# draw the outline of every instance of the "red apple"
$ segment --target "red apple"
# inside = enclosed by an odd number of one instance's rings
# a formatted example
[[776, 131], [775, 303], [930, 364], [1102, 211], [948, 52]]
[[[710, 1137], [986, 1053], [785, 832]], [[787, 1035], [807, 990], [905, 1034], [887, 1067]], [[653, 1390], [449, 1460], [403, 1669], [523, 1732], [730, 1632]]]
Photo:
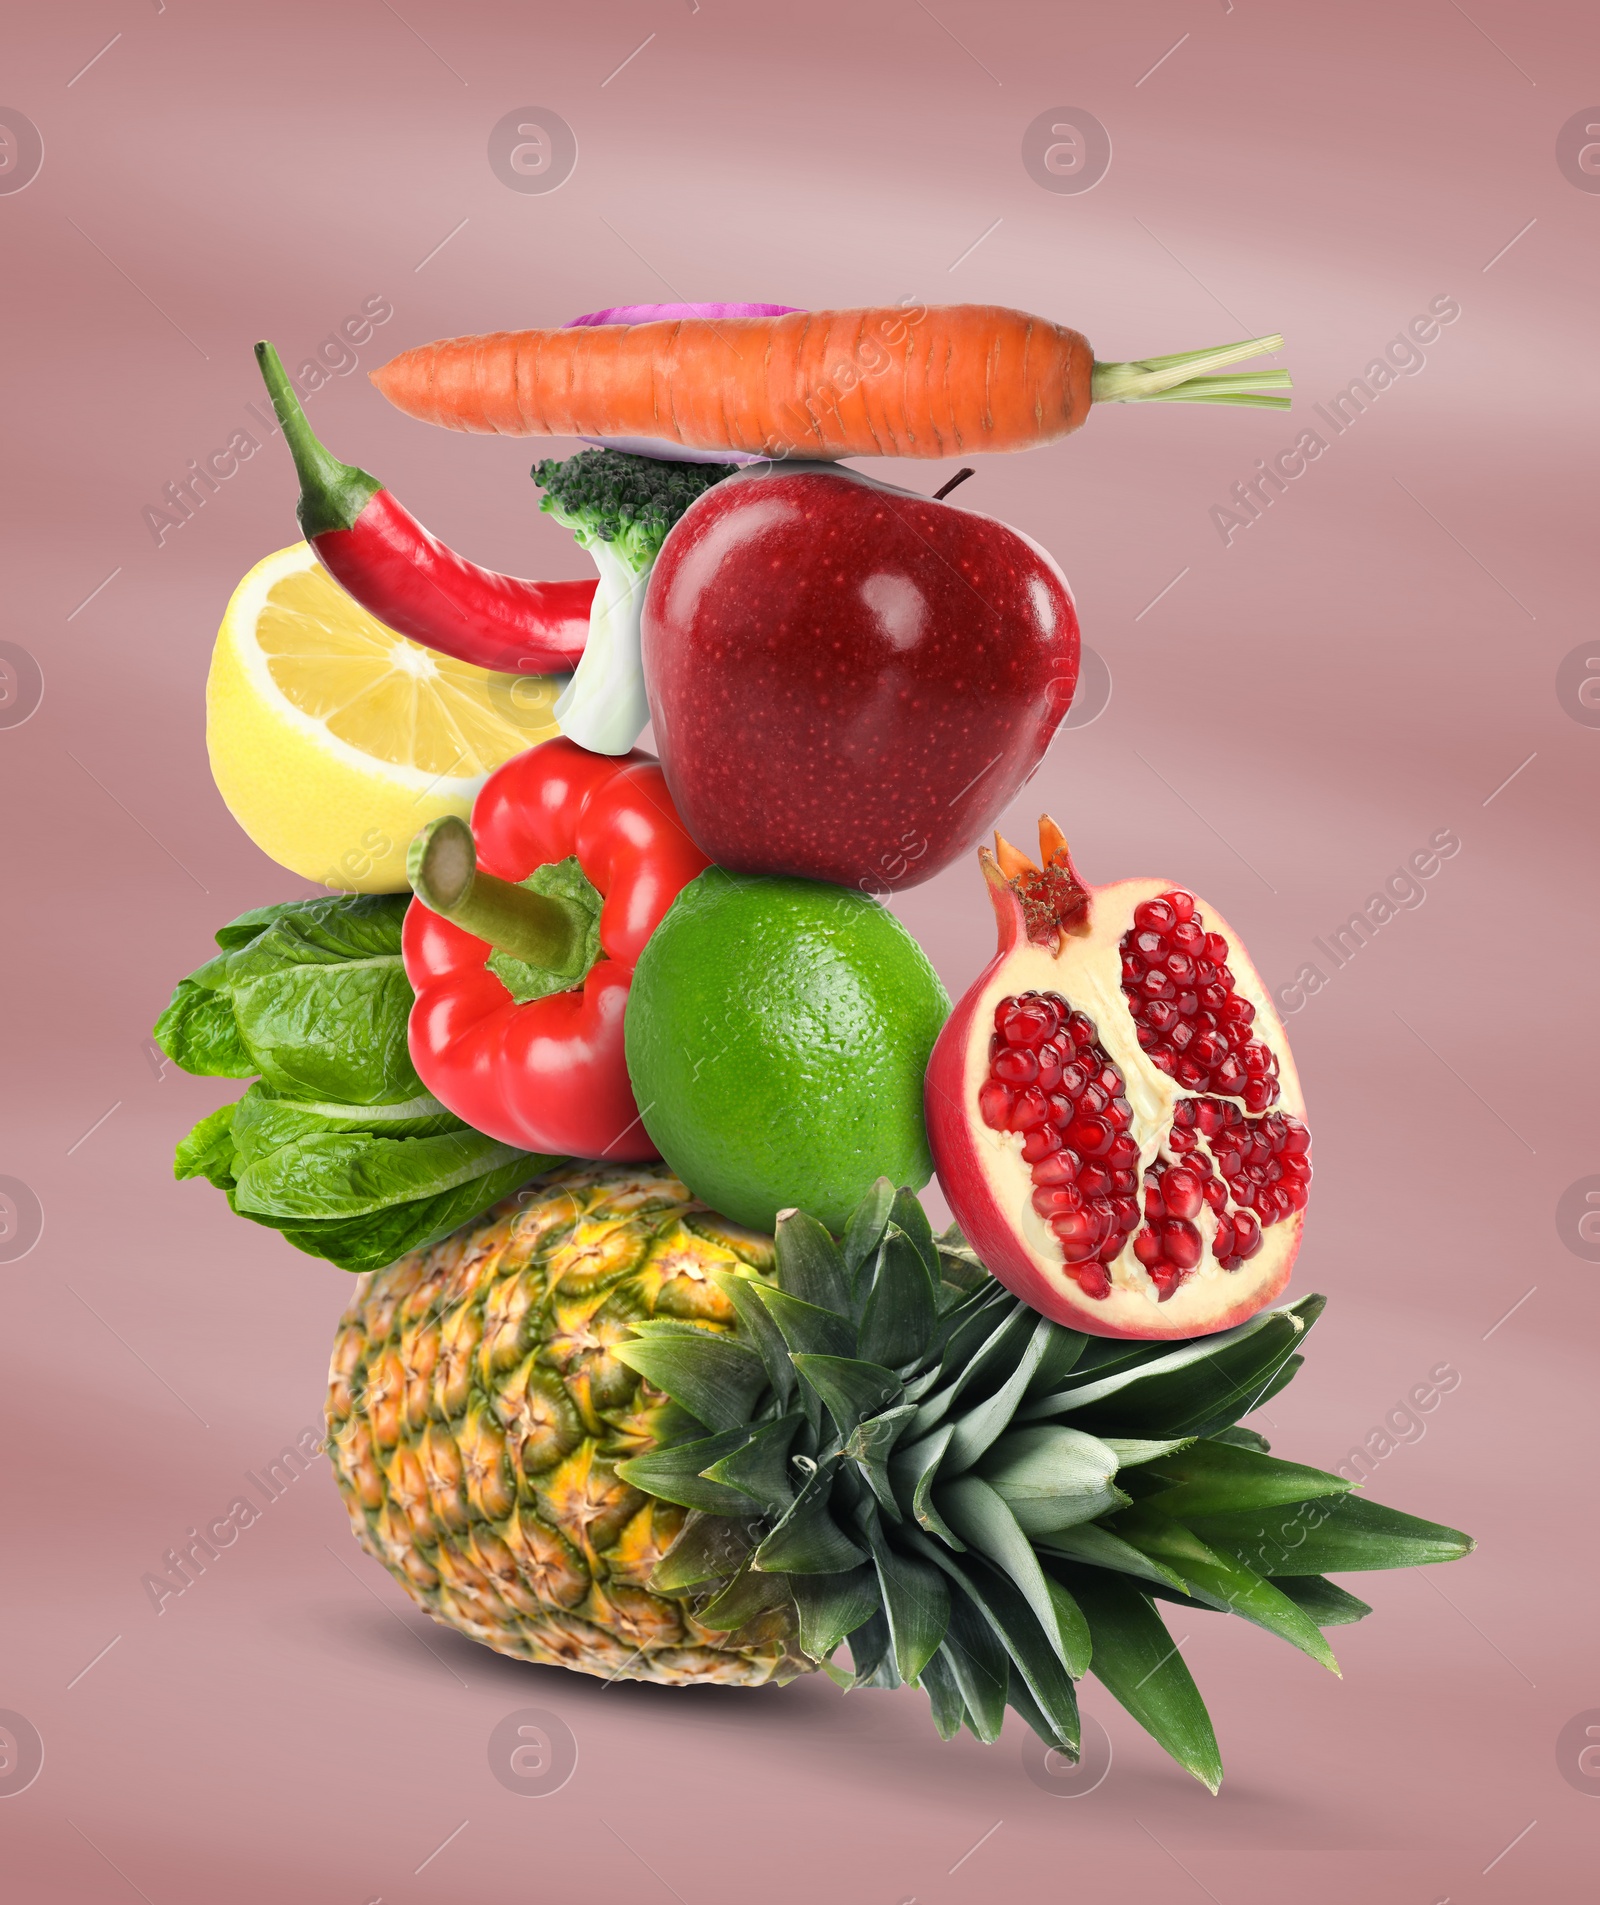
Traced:
[[1079, 667], [1079, 627], [1070, 591], [1055, 561], [1024, 534], [984, 514], [891, 487], [838, 465], [760, 466], [724, 481], [698, 499], [670, 532], [650, 574], [642, 621], [644, 675], [660, 762], [684, 825], [704, 852], [730, 871], [801, 876], [879, 891], [915, 886], [976, 845], [1037, 766], [1071, 702]]

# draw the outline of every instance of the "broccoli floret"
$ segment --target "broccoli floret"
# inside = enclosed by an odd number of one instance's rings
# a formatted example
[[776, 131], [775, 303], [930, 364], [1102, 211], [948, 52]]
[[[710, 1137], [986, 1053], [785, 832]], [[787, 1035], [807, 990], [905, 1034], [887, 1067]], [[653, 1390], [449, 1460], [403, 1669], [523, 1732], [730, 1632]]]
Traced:
[[733, 473], [735, 466], [657, 460], [608, 449], [590, 449], [563, 461], [548, 459], [533, 465], [532, 480], [545, 491], [540, 508], [570, 529], [585, 547], [597, 540], [611, 543], [632, 568], [645, 569], [653, 562], [669, 530], [704, 491]]
[[589, 637], [578, 667], [555, 705], [556, 718], [565, 736], [596, 753], [626, 754], [650, 719], [642, 671], [640, 622], [648, 574], [670, 530], [700, 494], [732, 474], [735, 466], [655, 460], [609, 449], [591, 449], [563, 461], [545, 460], [533, 466], [532, 478], [545, 492], [540, 508], [569, 528], [594, 561], [601, 578], [591, 608]]

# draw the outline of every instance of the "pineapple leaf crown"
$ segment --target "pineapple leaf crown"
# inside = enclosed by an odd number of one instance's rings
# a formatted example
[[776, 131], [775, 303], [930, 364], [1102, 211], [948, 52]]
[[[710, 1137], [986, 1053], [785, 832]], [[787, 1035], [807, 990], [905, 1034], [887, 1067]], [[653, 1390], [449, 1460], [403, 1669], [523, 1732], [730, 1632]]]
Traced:
[[[738, 1319], [734, 1333], [714, 1335], [683, 1321], [644, 1321], [616, 1354], [677, 1404], [680, 1435], [618, 1467], [627, 1482], [694, 1511], [651, 1579], [657, 1591], [688, 1597], [700, 1622], [731, 1633], [779, 1607], [791, 1612], [799, 1653], [847, 1685], [923, 1687], [943, 1738], [963, 1726], [993, 1742], [1009, 1705], [1048, 1743], [1075, 1758], [1080, 1738], [1075, 1682], [1090, 1671], [1177, 1761], [1215, 1791], [1223, 1771], [1207, 1710], [1155, 1604], [1238, 1613], [1337, 1671], [1322, 1630], [1370, 1611], [1324, 1573], [1445, 1562], [1471, 1549], [1467, 1536], [1365, 1500], [1342, 1476], [1273, 1458], [1264, 1439], [1238, 1422], [1290, 1382], [1303, 1361], [1298, 1347], [1326, 1301], [1313, 1294], [1217, 1335], [1173, 1343], [1091, 1338], [1044, 1319], [997, 1283], [954, 1230], [936, 1238], [916, 1195], [880, 1178], [837, 1240], [811, 1215], [787, 1211], [776, 1224], [776, 1279], [717, 1272]], [[831, 1664], [848, 1643], [851, 1672]]]

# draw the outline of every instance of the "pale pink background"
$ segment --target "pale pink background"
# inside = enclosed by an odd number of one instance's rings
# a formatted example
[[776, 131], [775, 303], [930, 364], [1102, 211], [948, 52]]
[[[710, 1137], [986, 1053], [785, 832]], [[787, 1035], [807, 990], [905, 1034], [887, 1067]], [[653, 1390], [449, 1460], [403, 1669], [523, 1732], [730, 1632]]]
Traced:
[[[1600, 1165], [1592, 1095], [1597, 735], [1561, 711], [1554, 669], [1593, 626], [1598, 198], [1574, 190], [1554, 164], [1556, 129], [1600, 94], [1600, 20], [1577, 4], [1031, 6], [1016, 0], [619, 0], [615, 6], [76, 0], [12, 12], [0, 38], [0, 97], [43, 129], [43, 173], [0, 207], [5, 598], [0, 630], [42, 663], [44, 706], [0, 741], [5, 808], [5, 1113], [0, 1165], [44, 1200], [44, 1242], [0, 1277], [5, 1532], [0, 1697], [45, 1736], [43, 1776], [0, 1808], [0, 1868], [16, 1901], [460, 1901], [481, 1898], [921, 1901], [1094, 1895], [1243, 1904], [1590, 1899], [1600, 1805], [1558, 1776], [1556, 1733], [1600, 1698], [1593, 1491], [1596, 1277], [1556, 1236], [1557, 1196]], [[1335, 1634], [1344, 1683], [1244, 1624], [1195, 1616], [1186, 1649], [1215, 1714], [1230, 1776], [1213, 1802], [1088, 1684], [1117, 1756], [1098, 1793], [1062, 1800], [1023, 1777], [1022, 1738], [940, 1745], [921, 1695], [634, 1690], [510, 1664], [431, 1627], [354, 1547], [321, 1463], [158, 1619], [139, 1578], [319, 1412], [327, 1345], [349, 1281], [168, 1176], [173, 1139], [227, 1089], [154, 1069], [144, 1039], [171, 986], [236, 911], [305, 891], [238, 835], [209, 782], [201, 731], [205, 661], [229, 588], [255, 559], [295, 536], [287, 459], [274, 442], [159, 550], [139, 511], [242, 423], [261, 334], [296, 362], [371, 294], [395, 304], [362, 364], [443, 333], [538, 323], [637, 299], [1000, 300], [1076, 324], [1111, 358], [1282, 329], [1303, 400], [1295, 416], [1163, 408], [1098, 414], [1073, 442], [984, 466], [962, 499], [1013, 521], [1059, 554], [1116, 691], [1098, 722], [1061, 740], [1010, 819], [1019, 840], [1046, 806], [1068, 827], [1091, 878], [1160, 872], [1191, 883], [1244, 931], [1274, 986], [1436, 829], [1455, 828], [1464, 850], [1291, 1025], [1316, 1132], [1318, 1180], [1298, 1286], [1332, 1295], [1301, 1382], [1269, 1411], [1281, 1453], [1333, 1465], [1442, 1360], [1463, 1380], [1373, 1479], [1374, 1496], [1472, 1529], [1482, 1550], [1452, 1569], [1367, 1578], [1376, 1616]], [[468, 552], [524, 574], [582, 570], [526, 481], [533, 445], [445, 436], [399, 417], [355, 374], [314, 400], [314, 424]], [[1224, 549], [1206, 513], [1440, 293], [1464, 315], [1266, 517]], [[489, 1776], [488, 1733], [527, 1704], [560, 1711], [581, 1743], [577, 1775], [557, 1798], [514, 1798]], [[1098, 114], [1115, 142], [1110, 176], [1083, 197], [1049, 195], [1022, 168], [1023, 127], [1062, 103]], [[488, 128], [529, 103], [561, 112], [580, 140], [577, 173], [552, 196], [515, 195], [488, 168]], [[990, 943], [974, 870], [959, 867], [895, 904], [959, 991]], [[885, 472], [931, 491], [944, 466]]]

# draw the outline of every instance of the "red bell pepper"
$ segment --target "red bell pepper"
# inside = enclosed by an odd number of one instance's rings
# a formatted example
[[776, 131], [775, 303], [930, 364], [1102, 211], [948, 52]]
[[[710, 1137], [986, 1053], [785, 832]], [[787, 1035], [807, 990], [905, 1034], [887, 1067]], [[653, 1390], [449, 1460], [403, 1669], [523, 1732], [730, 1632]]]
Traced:
[[641, 1123], [624, 1060], [624, 1013], [634, 967], [650, 935], [684, 885], [710, 864], [682, 828], [656, 760], [636, 750], [620, 757], [598, 756], [560, 737], [531, 749], [491, 774], [476, 799], [471, 831], [458, 819], [437, 820], [416, 839], [409, 858], [414, 898], [403, 928], [403, 963], [417, 995], [408, 1026], [412, 1062], [431, 1093], [477, 1130], [530, 1151], [634, 1162], [658, 1156]]

